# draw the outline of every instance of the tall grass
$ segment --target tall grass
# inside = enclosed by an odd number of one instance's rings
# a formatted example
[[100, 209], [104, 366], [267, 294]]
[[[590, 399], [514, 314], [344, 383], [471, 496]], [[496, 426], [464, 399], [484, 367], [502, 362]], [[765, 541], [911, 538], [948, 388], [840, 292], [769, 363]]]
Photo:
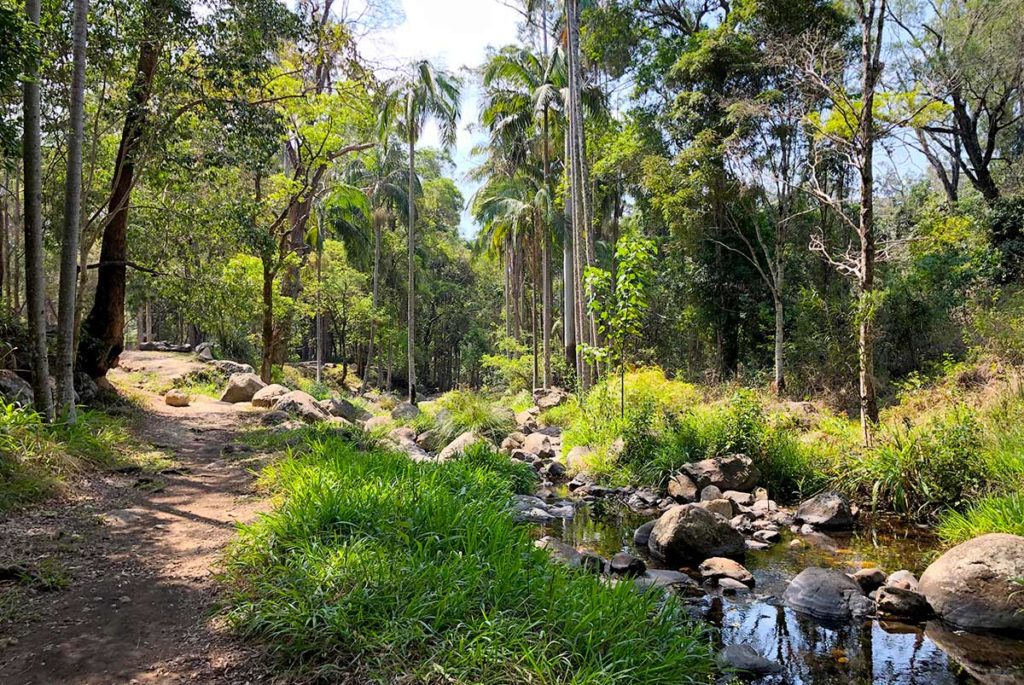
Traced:
[[117, 419], [95, 411], [81, 411], [74, 426], [61, 422], [47, 424], [32, 410], [0, 402], [0, 512], [26, 505], [57, 492], [66, 480], [91, 468], [116, 466], [127, 456], [122, 446], [127, 441], [126, 425]]
[[497, 444], [516, 428], [515, 417], [512, 410], [479, 393], [460, 390], [454, 390], [446, 393], [413, 423], [418, 430], [432, 429], [435, 433], [435, 448], [440, 449], [463, 433], [470, 431]]
[[311, 676], [367, 682], [502, 683], [706, 683], [712, 669], [711, 644], [703, 629], [688, 619], [678, 601], [636, 591], [630, 582], [608, 587], [595, 577], [552, 564], [532, 543], [529, 528], [515, 523], [506, 503], [514, 491], [530, 487], [529, 468], [481, 449], [471, 449], [463, 459], [446, 464], [419, 464], [389, 452], [363, 452], [340, 440], [326, 440], [305, 457], [284, 460], [267, 476], [282, 492], [279, 507], [243, 530], [227, 559], [228, 619], [243, 634], [263, 641], [283, 659]]

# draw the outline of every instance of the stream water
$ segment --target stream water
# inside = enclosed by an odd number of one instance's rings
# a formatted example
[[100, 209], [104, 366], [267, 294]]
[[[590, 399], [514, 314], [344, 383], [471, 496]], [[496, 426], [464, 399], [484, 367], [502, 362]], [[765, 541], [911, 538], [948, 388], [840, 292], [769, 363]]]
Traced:
[[[875, 564], [888, 572], [906, 568], [919, 576], [935, 554], [936, 543], [927, 532], [885, 520], [866, 521], [857, 532], [841, 536], [812, 538], [813, 543], [792, 549], [788, 533], [780, 544], [763, 551], [748, 553], [744, 564], [756, 578], [753, 592], [727, 597], [709, 590], [709, 595], [693, 601], [693, 612], [716, 626], [722, 644], [748, 643], [764, 656], [783, 665], [783, 673], [757, 681], [766, 685], [948, 685], [961, 684], [1024, 685], [1024, 641], [955, 632], [935, 621], [920, 625], [873, 620], [839, 625], [824, 624], [787, 608], [780, 599], [788, 581], [809, 565], [852, 571]], [[632, 536], [636, 527], [647, 520], [608, 500], [580, 507], [575, 517], [544, 528], [546, 532], [578, 548], [590, 548], [606, 558], [620, 551], [629, 551], [656, 566], [643, 550], [633, 549]], [[696, 569], [681, 568], [699, 579]]]

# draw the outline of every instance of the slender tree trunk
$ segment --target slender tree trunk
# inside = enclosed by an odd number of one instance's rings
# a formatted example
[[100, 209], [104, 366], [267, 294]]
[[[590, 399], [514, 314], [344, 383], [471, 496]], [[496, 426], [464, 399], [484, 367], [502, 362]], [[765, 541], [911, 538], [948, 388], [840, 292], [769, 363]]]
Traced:
[[[374, 354], [376, 319], [376, 314], [379, 303], [379, 280], [381, 249], [381, 217], [373, 216], [374, 242], [374, 262], [372, 278], [372, 311], [369, 323], [369, 327], [366, 362], [363, 374], [360, 394], [364, 393], [368, 385], [368, 379], [373, 362]], [[377, 377], [378, 385], [381, 378]]]
[[[322, 251], [317, 251], [317, 264], [316, 273], [317, 285], [316, 308], [316, 381], [318, 384], [322, 382], [322, 376], [324, 361], [324, 355], [323, 351], [324, 341], [322, 301]], [[347, 374], [347, 364], [346, 366], [346, 376]]]
[[773, 296], [775, 319], [774, 350], [774, 375], [773, 388], [776, 394], [781, 396], [785, 389], [784, 364], [784, 304], [780, 296]]
[[573, 239], [571, 231], [571, 200], [566, 196], [565, 203], [566, 220], [563, 235], [563, 252], [562, 257], [563, 267], [563, 340], [565, 350], [566, 368], [571, 369], [576, 369], [577, 363], [576, 344], [575, 305], [575, 283], [574, 254]]
[[262, 345], [260, 375], [262, 382], [269, 384], [272, 378], [272, 370], [274, 355], [274, 316], [273, 311], [274, 279], [275, 275], [272, 267], [265, 257], [263, 263], [262, 306]]
[[147, 108], [162, 47], [162, 33], [170, 8], [168, 0], [149, 0], [146, 35], [141, 45], [134, 79], [128, 94], [129, 104], [117, 156], [102, 242], [95, 298], [92, 309], [84, 323], [80, 347], [83, 370], [94, 377], [104, 376], [116, 363], [123, 346], [126, 275], [128, 213], [132, 189], [135, 183], [136, 163], [141, 142], [148, 123]]
[[409, 159], [408, 182], [409, 207], [407, 248], [408, 286], [407, 319], [408, 329], [407, 349], [408, 359], [408, 401], [412, 404], [416, 404], [415, 331], [415, 234], [416, 212], [414, 191], [415, 179], [415, 137], [411, 128], [413, 124], [409, 122], [410, 128], [409, 132], [408, 151]]
[[[545, 189], [547, 194], [541, 236], [542, 259], [541, 257], [542, 283], [543, 373], [543, 386], [545, 390], [551, 385], [551, 359], [552, 301], [551, 272], [551, 235], [553, 231], [552, 221], [553, 217], [552, 205], [554, 194], [550, 171], [549, 106], [545, 104], [543, 115], [542, 142], [543, 172]], [[542, 7], [543, 54], [546, 66], [548, 58], [547, 5], [545, 1]]]
[[67, 164], [59, 288], [57, 332], [58, 337], [57, 370], [58, 413], [70, 423], [75, 423], [74, 357], [75, 353], [75, 317], [79, 232], [82, 197], [82, 149], [84, 133], [84, 108], [88, 10], [89, 0], [74, 0], [73, 39], [73, 68], [70, 109], [70, 131], [68, 139]]
[[[46, 329], [44, 256], [42, 228], [42, 178], [40, 92], [38, 62], [33, 60], [26, 67], [26, 75], [23, 85], [24, 107], [23, 158], [24, 178], [24, 221], [27, 318], [29, 329], [34, 405], [37, 412], [48, 421], [53, 419], [52, 395], [50, 391]], [[38, 41], [40, 21], [40, 0], [27, 0], [26, 7], [29, 23], [34, 25]]]

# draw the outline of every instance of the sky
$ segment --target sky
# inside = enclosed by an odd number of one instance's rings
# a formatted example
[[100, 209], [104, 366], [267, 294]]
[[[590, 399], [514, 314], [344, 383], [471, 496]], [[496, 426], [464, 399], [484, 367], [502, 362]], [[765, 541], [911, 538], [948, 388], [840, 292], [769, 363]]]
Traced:
[[[483, 62], [488, 47], [500, 47], [515, 41], [519, 14], [496, 0], [395, 0], [401, 7], [405, 19], [395, 26], [372, 32], [360, 39], [360, 51], [384, 75], [414, 60], [426, 58], [452, 72], [460, 72], [465, 68], [475, 68]], [[462, 103], [462, 115], [456, 148], [451, 153], [456, 166], [452, 174], [468, 203], [478, 186], [465, 176], [474, 164], [470, 153], [474, 145], [487, 140], [481, 133], [471, 133], [469, 128], [477, 119], [480, 98], [477, 83], [467, 74], [463, 74], [465, 82]], [[476, 228], [465, 210], [459, 232], [468, 239], [475, 234]], [[420, 145], [434, 146], [438, 144], [437, 130], [432, 124], [421, 138]]]

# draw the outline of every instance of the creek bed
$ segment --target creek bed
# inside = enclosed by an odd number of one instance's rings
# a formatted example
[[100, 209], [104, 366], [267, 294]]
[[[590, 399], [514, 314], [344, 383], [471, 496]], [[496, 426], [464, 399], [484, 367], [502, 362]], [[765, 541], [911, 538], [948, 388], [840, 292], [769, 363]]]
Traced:
[[[957, 685], [983, 683], [994, 685], [1024, 685], [1024, 642], [991, 636], [967, 634], [951, 630], [935, 620], [922, 625], [872, 619], [837, 625], [826, 624], [792, 611], [780, 599], [788, 581], [808, 566], [822, 566], [850, 572], [866, 566], [879, 566], [889, 573], [904, 568], [919, 576], [936, 554], [937, 542], [928, 532], [887, 519], [864, 520], [853, 534], [813, 537], [813, 542], [794, 549], [789, 542], [798, 537], [785, 531], [782, 542], [766, 550], [746, 553], [745, 565], [756, 578], [752, 592], [727, 597], [708, 587], [705, 597], [691, 600], [694, 614], [716, 626], [720, 644], [749, 644], [760, 654], [783, 665], [783, 673], [755, 681], [767, 685]], [[575, 517], [544, 526], [543, 531], [577, 548], [588, 548], [607, 558], [622, 550], [644, 558], [652, 568], [660, 568], [644, 551], [633, 548], [633, 531], [650, 517], [639, 516], [613, 500], [602, 500], [578, 507]], [[700, 580], [695, 568], [680, 568], [691, 575]]]

